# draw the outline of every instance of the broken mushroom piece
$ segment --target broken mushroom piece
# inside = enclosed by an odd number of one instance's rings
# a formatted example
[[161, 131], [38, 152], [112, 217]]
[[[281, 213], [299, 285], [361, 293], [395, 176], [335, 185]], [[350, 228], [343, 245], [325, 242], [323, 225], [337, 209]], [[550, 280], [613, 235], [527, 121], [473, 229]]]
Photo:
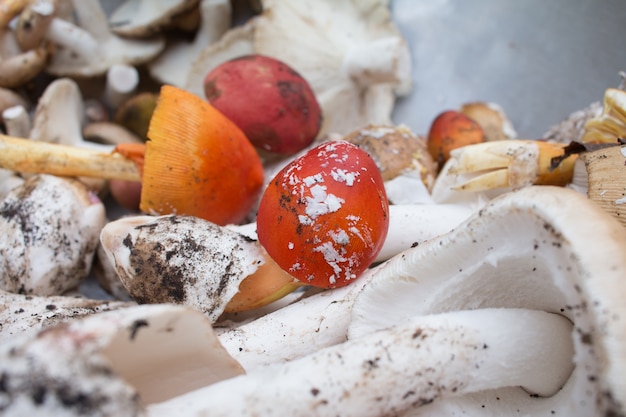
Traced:
[[0, 204], [0, 229], [3, 237], [0, 241], [0, 251], [2, 255], [0, 265], [0, 287], [6, 291], [24, 294], [41, 295], [61, 294], [78, 286], [89, 273], [101, 230], [105, 222], [105, 211], [102, 202], [81, 183], [75, 180], [61, 178], [49, 175], [37, 175], [28, 179], [20, 186], [12, 190]]
[[[514, 362], [522, 344], [555, 343], [558, 336], [573, 342], [574, 353], [566, 358], [574, 362], [574, 370], [561, 389], [550, 395], [533, 396], [521, 388], [490, 389], [472, 396], [453, 399], [454, 393], [429, 398], [434, 400], [420, 415], [465, 414], [507, 415], [518, 412], [527, 415], [623, 415], [626, 402], [623, 380], [626, 352], [626, 314], [623, 301], [626, 291], [623, 278], [626, 272], [626, 230], [590, 200], [574, 191], [560, 187], [532, 186], [494, 199], [461, 227], [394, 258], [376, 271], [377, 275], [355, 300], [348, 337], [358, 339], [415, 317], [423, 318], [448, 312], [489, 309], [496, 315], [511, 309], [535, 310], [562, 316], [574, 325], [566, 335], [546, 334], [530, 337], [511, 350], [512, 357], [502, 363]], [[455, 378], [470, 374], [458, 371]], [[440, 375], [444, 378], [449, 368], [445, 367]], [[589, 247], [589, 241], [597, 242], [597, 246]]]
[[0, 306], [4, 306], [0, 311], [0, 343], [20, 334], [40, 330], [60, 323], [79, 319], [97, 313], [124, 308], [137, 305], [133, 302], [90, 299], [82, 296], [37, 296], [12, 293], [0, 290]]
[[101, 242], [111, 262], [115, 267], [123, 285], [134, 299], [141, 303], [171, 303], [182, 304], [201, 310], [213, 323], [226, 311], [237, 311], [257, 308], [279, 298], [300, 286], [295, 279], [282, 271], [269, 257], [258, 243], [236, 232], [195, 217], [187, 216], [137, 216], [117, 220], [106, 225], [101, 232]]
[[517, 133], [508, 117], [500, 105], [492, 102], [469, 102], [464, 104], [460, 107], [459, 111], [478, 123], [484, 133], [485, 141], [491, 141], [513, 139], [517, 138]]
[[614, 143], [619, 138], [623, 138], [626, 134], [626, 91], [616, 88], [608, 88], [605, 92], [602, 108], [602, 112], [598, 115], [588, 120], [584, 125], [584, 132], [581, 141], [588, 143]]
[[106, 16], [98, 0], [73, 0], [72, 4], [78, 25], [56, 16], [50, 23], [45, 35], [46, 39], [57, 46], [56, 50], [45, 70], [54, 76], [72, 76], [85, 77], [102, 75], [115, 64], [139, 65], [151, 60], [161, 52], [165, 45], [163, 38], [159, 37], [144, 40], [123, 38], [112, 33], [108, 25]]
[[589, 198], [600, 206], [605, 211], [614, 217], [624, 226], [626, 225], [626, 145], [602, 148], [594, 151], [581, 153], [580, 158], [585, 167], [586, 177], [586, 193]]
[[343, 139], [358, 146], [368, 152], [375, 161], [385, 183], [385, 188], [390, 204], [417, 204], [431, 201], [430, 192], [434, 184], [437, 171], [437, 166], [429, 153], [424, 139], [416, 135], [406, 126], [378, 125], [369, 125], [344, 135]]
[[0, 367], [3, 378], [3, 412], [13, 415], [58, 415], [77, 416], [81, 415], [126, 416], [142, 415], [146, 406], [243, 373], [239, 364], [226, 353], [213, 333], [210, 323], [198, 312], [180, 306], [158, 305], [133, 307], [98, 314], [84, 319], [49, 327], [40, 332], [9, 339], [0, 344]]

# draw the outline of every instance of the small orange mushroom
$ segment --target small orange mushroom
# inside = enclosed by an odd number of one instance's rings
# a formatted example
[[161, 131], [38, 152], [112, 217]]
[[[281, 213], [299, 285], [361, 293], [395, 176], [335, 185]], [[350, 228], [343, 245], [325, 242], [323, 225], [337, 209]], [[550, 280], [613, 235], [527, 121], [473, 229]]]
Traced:
[[158, 101], [150, 122], [144, 157], [142, 144], [119, 145], [116, 151], [136, 161], [143, 173], [140, 209], [144, 212], [162, 214], [176, 213], [197, 216], [221, 225], [241, 222], [256, 202], [263, 184], [263, 168], [258, 154], [243, 132], [225, 116], [204, 100], [184, 90], [166, 84], [161, 90]]
[[455, 110], [448, 110], [439, 114], [432, 123], [428, 134], [427, 145], [429, 153], [438, 164], [440, 169], [450, 156], [450, 151], [457, 148], [469, 145], [485, 142], [485, 135], [483, 130], [478, 123], [465, 114]]

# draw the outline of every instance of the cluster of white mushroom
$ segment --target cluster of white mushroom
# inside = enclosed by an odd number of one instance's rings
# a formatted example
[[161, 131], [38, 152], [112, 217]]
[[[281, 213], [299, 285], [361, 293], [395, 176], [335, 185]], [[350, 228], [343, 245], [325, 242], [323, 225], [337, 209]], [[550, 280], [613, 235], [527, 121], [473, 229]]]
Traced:
[[[257, 14], [240, 26], [230, 27], [233, 11], [229, 0], [146, 1], [128, 0], [107, 17], [97, 0], [40, 0], [23, 3], [20, 13], [0, 9], [6, 43], [15, 42], [21, 68], [11, 73], [6, 68], [17, 63], [5, 56], [0, 64], [0, 86], [14, 88], [43, 71], [61, 77], [48, 85], [34, 109], [11, 89], [0, 90], [5, 133], [38, 141], [110, 150], [117, 140], [140, 142], [141, 138], [114, 124], [84, 122], [102, 119], [93, 110], [113, 109], [140, 87], [143, 67], [155, 81], [178, 86], [202, 96], [202, 78], [214, 65], [247, 53], [267, 54], [288, 61], [310, 81], [326, 114], [321, 138], [343, 137], [370, 151], [380, 169], [391, 205], [388, 237], [373, 266], [350, 285], [330, 290], [302, 289], [259, 309], [241, 312], [228, 309], [245, 279], [256, 273], [273, 274], [277, 270], [257, 240], [253, 213], [249, 224], [222, 226], [188, 216], [130, 216], [111, 221], [102, 200], [107, 182], [45, 175], [19, 175], [3, 169], [0, 187], [0, 409], [7, 415], [285, 416], [443, 416], [466, 415], [487, 416], [528, 415], [601, 416], [626, 414], [626, 285], [626, 243], [624, 187], [614, 178], [624, 173], [626, 146], [613, 146], [582, 154], [574, 187], [530, 186], [538, 151], [529, 144], [494, 142], [488, 147], [482, 173], [468, 158], [482, 148], [459, 149], [438, 177], [420, 137], [390, 121], [395, 98], [410, 90], [410, 57], [406, 43], [391, 21], [387, 1], [319, 1], [312, 7], [305, 2], [262, 0]], [[550, 139], [571, 128], [582, 136], [584, 128], [611, 135], [603, 126], [626, 125], [626, 100], [612, 89], [604, 101], [545, 134]], [[462, 184], [476, 184], [481, 175], [501, 170], [529, 175], [498, 190], [463, 191]], [[109, 299], [90, 299], [76, 291], [96, 274]], [[101, 105], [85, 106], [85, 79], [100, 79]], [[165, 40], [164, 29], [194, 27], [192, 42]], [[266, 161], [267, 182], [289, 160]], [[496, 133], [509, 138], [510, 127], [505, 119]], [[36, 72], [24, 68], [44, 56]], [[89, 143], [88, 137], [98, 137], [104, 144]], [[9, 154], [0, 148], [0, 165]]]

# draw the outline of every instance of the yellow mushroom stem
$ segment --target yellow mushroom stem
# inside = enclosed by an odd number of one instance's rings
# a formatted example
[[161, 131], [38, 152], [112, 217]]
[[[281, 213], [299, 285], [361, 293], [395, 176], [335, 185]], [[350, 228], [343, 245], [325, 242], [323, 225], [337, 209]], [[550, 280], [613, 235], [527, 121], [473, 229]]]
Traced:
[[8, 169], [13, 171], [27, 173], [43, 173], [61, 176], [81, 176], [105, 179], [115, 179], [131, 181], [141, 181], [141, 176], [136, 163], [117, 152], [110, 153], [70, 146], [33, 141], [4, 135], [0, 135], [0, 168]]
[[[572, 181], [574, 164], [578, 156], [574, 155], [565, 157], [565, 144], [556, 143], [534, 140], [502, 140], [482, 143], [463, 147], [453, 151], [447, 175], [457, 175], [456, 185], [452, 188], [457, 190], [468, 191], [480, 191], [505, 187], [519, 188], [534, 184], [541, 185], [556, 185], [563, 186]], [[561, 158], [557, 165], [553, 162]]]

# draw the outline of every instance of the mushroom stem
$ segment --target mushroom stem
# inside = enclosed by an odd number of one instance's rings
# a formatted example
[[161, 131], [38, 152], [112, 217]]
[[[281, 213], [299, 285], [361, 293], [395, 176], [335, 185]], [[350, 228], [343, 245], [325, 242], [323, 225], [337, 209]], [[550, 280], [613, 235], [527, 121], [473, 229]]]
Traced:
[[50, 41], [63, 47], [66, 47], [78, 51], [80, 56], [96, 58], [101, 50], [101, 46], [89, 32], [69, 22], [59, 18], [53, 18], [50, 23], [45, 37]]
[[557, 392], [567, 380], [573, 368], [572, 325], [566, 318], [545, 312], [521, 309], [486, 309], [470, 311], [460, 311], [411, 318], [407, 323], [324, 349], [297, 360], [273, 366], [220, 382], [149, 407], [148, 415], [152, 417], [178, 413], [187, 416], [200, 416], [209, 411], [212, 416], [257, 415], [262, 411], [264, 416], [308, 416], [313, 409], [318, 416], [350, 415], [363, 416], [397, 415], [402, 411], [428, 404], [438, 399], [503, 387], [521, 387], [533, 395], [550, 396]]
[[62, 176], [82, 176], [106, 179], [116, 179], [132, 181], [142, 181], [138, 169], [134, 162], [116, 152], [107, 153], [75, 147], [41, 142], [34, 142], [26, 139], [0, 135], [0, 167], [18, 172], [44, 173]]
[[4, 122], [6, 130], [10, 136], [11, 135], [21, 137], [28, 137], [30, 133], [32, 125], [30, 116], [24, 106], [18, 105], [5, 109], [2, 113], [2, 118]]
[[105, 90], [105, 97], [108, 104], [113, 108], [117, 108], [134, 93], [139, 83], [139, 72], [134, 66], [123, 64], [115, 64], [107, 72]]
[[411, 65], [410, 62], [410, 55], [407, 44], [402, 38], [396, 37], [387, 37], [354, 47], [348, 50], [344, 58], [343, 65], [343, 70], [355, 81], [360, 85], [365, 86], [380, 83], [401, 83], [409, 77]]

